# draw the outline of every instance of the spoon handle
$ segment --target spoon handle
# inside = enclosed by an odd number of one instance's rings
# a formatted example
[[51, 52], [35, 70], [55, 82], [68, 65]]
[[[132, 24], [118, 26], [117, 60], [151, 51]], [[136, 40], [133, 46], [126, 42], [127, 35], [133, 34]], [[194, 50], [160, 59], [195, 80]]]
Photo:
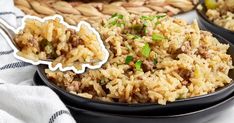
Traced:
[[[12, 41], [14, 40], [15, 32], [11, 29], [9, 28], [12, 27], [8, 25], [4, 20], [0, 19], [0, 27], [7, 35]], [[6, 27], [6, 25], [7, 25], [7, 26]]]
[[13, 32], [14, 28], [12, 27], [2, 19], [0, 17], [0, 30], [1, 28], [10, 39], [14, 46], [18, 49], [18, 47], [14, 40], [15, 35], [16, 35], [14, 31]]

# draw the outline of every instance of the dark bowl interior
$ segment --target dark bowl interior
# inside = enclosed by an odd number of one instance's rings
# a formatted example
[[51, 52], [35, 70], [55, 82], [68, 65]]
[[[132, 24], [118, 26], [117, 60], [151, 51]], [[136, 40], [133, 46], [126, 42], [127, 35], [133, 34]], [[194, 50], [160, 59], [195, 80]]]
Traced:
[[208, 30], [221, 36], [226, 39], [232, 43], [234, 43], [234, 31], [229, 30], [222, 27], [216, 24], [209, 20], [207, 16], [206, 15], [207, 8], [206, 7], [204, 3], [204, 0], [200, 0], [200, 4], [197, 5], [201, 5], [203, 9], [201, 10], [200, 11], [197, 7], [196, 9], [196, 13], [197, 11], [199, 25], [204, 28]]
[[[113, 102], [107, 102], [89, 99], [78, 96], [67, 92], [63, 89], [57, 86], [52, 82], [49, 81], [46, 76], [45, 71], [48, 67], [45, 65], [39, 65], [37, 71], [40, 77], [45, 84], [52, 89], [62, 98], [66, 101], [78, 107], [80, 107], [84, 109], [91, 109], [95, 111], [99, 111], [115, 113], [127, 114], [144, 115], [166, 115], [178, 113], [182, 113], [187, 110], [191, 110], [191, 109], [195, 110], [201, 107], [204, 107], [209, 105], [214, 104], [222, 100], [231, 94], [234, 90], [234, 82], [232, 82], [224, 87], [223, 88], [219, 88], [216, 92], [200, 96], [184, 99], [177, 100], [174, 102], [168, 102], [167, 105], [161, 105], [152, 103], [136, 104], [132, 104]], [[233, 59], [234, 57], [234, 46], [226, 40], [221, 37], [217, 35], [213, 34], [221, 43], [229, 44], [231, 46], [230, 47], [228, 51], [228, 55], [229, 53]], [[233, 80], [234, 78], [234, 70], [230, 70], [229, 73], [229, 78], [230, 76]], [[234, 59], [231, 60], [234, 62]]]

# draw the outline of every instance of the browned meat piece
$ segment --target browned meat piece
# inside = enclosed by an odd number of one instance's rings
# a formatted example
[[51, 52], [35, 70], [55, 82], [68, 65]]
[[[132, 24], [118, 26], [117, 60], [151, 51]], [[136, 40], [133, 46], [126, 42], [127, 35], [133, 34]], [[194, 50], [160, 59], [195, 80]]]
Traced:
[[83, 39], [82, 41], [78, 36], [73, 38], [72, 39], [71, 41], [72, 47], [77, 47], [79, 45], [84, 45]]
[[145, 72], [152, 70], [154, 66], [153, 62], [151, 61], [144, 60], [142, 64], [142, 70]]
[[190, 42], [184, 42], [180, 49], [182, 49], [180, 50], [184, 53], [188, 53], [191, 49], [191, 46]]
[[172, 52], [173, 57], [172, 55], [173, 58], [177, 58], [178, 55], [183, 53], [188, 54], [189, 54], [189, 51], [191, 51], [191, 46], [190, 42], [184, 42], [180, 48], [178, 49], [173, 53]]
[[183, 68], [179, 68], [178, 70], [178, 74], [186, 81], [188, 82], [190, 77], [191, 77], [192, 72], [189, 70], [184, 68], [183, 70]]
[[70, 32], [71, 38], [70, 36], [69, 42], [71, 42], [72, 47], [77, 47], [79, 45], [84, 45], [84, 44], [83, 40], [80, 39], [78, 35], [77, 35], [75, 30], [68, 29], [66, 33]]
[[198, 53], [201, 57], [206, 59], [209, 58], [209, 55], [207, 47], [199, 47], [198, 49]]

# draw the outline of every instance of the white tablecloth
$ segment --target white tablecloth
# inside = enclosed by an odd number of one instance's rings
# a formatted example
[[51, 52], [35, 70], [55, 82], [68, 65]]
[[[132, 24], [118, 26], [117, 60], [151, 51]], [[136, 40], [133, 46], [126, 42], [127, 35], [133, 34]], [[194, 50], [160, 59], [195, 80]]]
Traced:
[[[7, 44], [7, 39], [9, 39], [0, 28], [0, 123], [75, 123], [75, 121], [66, 107], [56, 94], [52, 90], [47, 87], [39, 86], [31, 86], [33, 79], [33, 75], [36, 71], [36, 67], [28, 63], [26, 63], [15, 58], [14, 57], [12, 48]], [[19, 23], [23, 16], [23, 13], [18, 9], [14, 7], [13, 0], [0, 0], [0, 17], [1, 23], [7, 23], [13, 27], [19, 26]]]

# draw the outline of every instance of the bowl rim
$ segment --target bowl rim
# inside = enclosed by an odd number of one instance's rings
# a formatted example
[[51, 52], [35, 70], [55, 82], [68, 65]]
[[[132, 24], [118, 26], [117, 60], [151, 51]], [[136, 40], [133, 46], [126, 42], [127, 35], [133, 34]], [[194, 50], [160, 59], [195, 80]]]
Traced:
[[[210, 106], [206, 107], [205, 108], [190, 112], [179, 114], [172, 115], [160, 116], [154, 116], [150, 115], [148, 116], [138, 115], [140, 116], [136, 115], [129, 115], [125, 114], [125, 115], [110, 113], [101, 112], [97, 111], [93, 111], [96, 112], [101, 113], [103, 115], [121, 116], [130, 117], [135, 118], [133, 117], [140, 118], [171, 118], [182, 117], [191, 115], [196, 114], [198, 114], [202, 112], [207, 111], [212, 109], [217, 108], [227, 103], [229, 103], [229, 102], [234, 100], [234, 93], [232, 93], [232, 94], [223, 100], [217, 103]], [[70, 105], [66, 105], [66, 106], [76, 109], [76, 110], [80, 108], [78, 108]], [[90, 111], [86, 109], [85, 109], [81, 109], [79, 110]]]
[[199, 4], [200, 5], [204, 8], [201, 8], [204, 9], [205, 8], [206, 10], [206, 8], [204, 4], [204, 0], [200, 0], [196, 7], [195, 8], [196, 12], [198, 15], [200, 17], [208, 23], [215, 27], [224, 31], [227, 33], [231, 33], [234, 34], [234, 31], [232, 31], [223, 27], [216, 24], [207, 18], [207, 17], [202, 11], [198, 9]]
[[[159, 106], [165, 106], [157, 103], [131, 103], [133, 104], [118, 102], [110, 102], [98, 100], [92, 99], [87, 98], [79, 96], [75, 94], [69, 92], [64, 89], [59, 87], [54, 83], [51, 80], [50, 82], [46, 76], [47, 75], [43, 75], [44, 72], [41, 70], [44, 70], [44, 66], [46, 65], [38, 65], [37, 72], [38, 70], [39, 75], [43, 81], [47, 83], [47, 85], [51, 86], [52, 88], [56, 89], [56, 90], [61, 92], [67, 96], [71, 96], [76, 99], [77, 98], [84, 100], [82, 101], [90, 102], [98, 104], [121, 106], [129, 106], [133, 107], [146, 106], [158, 105]], [[222, 87], [214, 92], [208, 94], [187, 98], [175, 100], [174, 102], [167, 102], [166, 106], [168, 106], [168, 105], [177, 103], [181, 102], [197, 100], [202, 98], [211, 97], [223, 92], [230, 88], [232, 88], [234, 85], [234, 80], [232, 79], [230, 83], [229, 83], [223, 87]], [[223, 42], [221, 43], [229, 44], [231, 48], [232, 46], [234, 49], [234, 45], [224, 38], [214, 33], [211, 34], [220, 42], [221, 41]]]

